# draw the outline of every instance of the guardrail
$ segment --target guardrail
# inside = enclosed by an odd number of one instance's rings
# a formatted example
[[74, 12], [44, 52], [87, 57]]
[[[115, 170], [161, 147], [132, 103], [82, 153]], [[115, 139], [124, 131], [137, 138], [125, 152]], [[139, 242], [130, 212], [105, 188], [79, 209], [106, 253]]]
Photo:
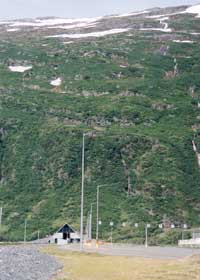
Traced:
[[200, 247], [200, 238], [197, 238], [195, 239], [179, 240], [178, 245], [181, 247], [187, 247], [185, 246], [190, 247]]

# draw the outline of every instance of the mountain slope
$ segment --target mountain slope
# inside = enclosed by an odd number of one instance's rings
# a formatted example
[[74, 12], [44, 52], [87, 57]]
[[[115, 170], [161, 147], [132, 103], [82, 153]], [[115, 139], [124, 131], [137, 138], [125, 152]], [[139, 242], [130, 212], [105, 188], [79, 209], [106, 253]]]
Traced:
[[[1, 158], [0, 179], [0, 204], [3, 208], [1, 235], [3, 239], [23, 240], [24, 219], [28, 220], [28, 239], [35, 238], [39, 229], [43, 236], [54, 231], [66, 221], [78, 228], [80, 212], [81, 159], [82, 133], [93, 131], [93, 135], [86, 137], [85, 221], [92, 202], [96, 201], [96, 187], [100, 184], [109, 184], [101, 188], [100, 201], [100, 218], [102, 222], [100, 237], [106, 239], [109, 235], [109, 221], [114, 220], [115, 238], [138, 240], [143, 237], [143, 227], [146, 222], [152, 223], [152, 234], [162, 235], [162, 230], [157, 230], [157, 224], [164, 223], [167, 229], [172, 222], [179, 226], [185, 223], [191, 226], [199, 226], [200, 209], [199, 204], [200, 187], [199, 158], [200, 144], [199, 131], [200, 55], [199, 6], [191, 7], [182, 6], [163, 9], [155, 9], [138, 13], [111, 16], [95, 19], [60, 19], [56, 18], [0, 22], [0, 68], [1, 128], [0, 151]], [[134, 231], [134, 223], [139, 223], [139, 229]], [[121, 228], [122, 221], [127, 223], [126, 228]], [[94, 210], [94, 227], [96, 214]]]

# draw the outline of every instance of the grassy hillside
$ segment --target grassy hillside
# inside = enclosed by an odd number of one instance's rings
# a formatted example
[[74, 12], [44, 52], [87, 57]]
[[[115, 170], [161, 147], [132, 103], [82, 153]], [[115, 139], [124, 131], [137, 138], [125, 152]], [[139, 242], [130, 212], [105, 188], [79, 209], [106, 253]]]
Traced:
[[[148, 222], [152, 223], [152, 235], [158, 234], [162, 240], [162, 230], [158, 230], [156, 224], [160, 223], [180, 225], [186, 223], [191, 226], [199, 226], [200, 214], [199, 202], [200, 186], [200, 171], [192, 145], [194, 138], [198, 149], [200, 144], [199, 130], [200, 118], [198, 105], [200, 90], [200, 53], [199, 36], [179, 34], [179, 29], [194, 30], [199, 26], [200, 20], [190, 16], [182, 16], [173, 19], [171, 25], [177, 29], [176, 37], [186, 39], [184, 36], [191, 36], [195, 42], [191, 44], [173, 42], [174, 34], [164, 34], [160, 32], [131, 31], [127, 33], [84, 41], [80, 40], [72, 44], [64, 44], [62, 40], [46, 39], [38, 34], [34, 37], [1, 35], [0, 50], [0, 112], [1, 116], [0, 123], [1, 130], [0, 147], [0, 203], [3, 207], [3, 223], [0, 231], [2, 239], [23, 240], [24, 221], [27, 217], [28, 225], [27, 233], [29, 239], [35, 238], [39, 229], [42, 236], [53, 232], [66, 221], [79, 229], [80, 205], [82, 133], [96, 130], [96, 137], [86, 137], [86, 149], [85, 220], [91, 203], [96, 201], [96, 187], [100, 184], [109, 184], [100, 190], [100, 216], [102, 223], [100, 230], [100, 237], [107, 238], [109, 234], [109, 221], [114, 220], [114, 238], [142, 240], [144, 223]], [[33, 69], [23, 73], [12, 73], [7, 66], [12, 64], [33, 65]], [[61, 86], [54, 88], [49, 82], [60, 76], [63, 82]], [[140, 223], [139, 229], [135, 231], [133, 226], [136, 222]], [[174, 74], [175, 63], [178, 63], [178, 71]], [[127, 223], [126, 228], [121, 228], [122, 221]], [[167, 54], [162, 53], [167, 46]], [[96, 212], [94, 210], [94, 225]]]

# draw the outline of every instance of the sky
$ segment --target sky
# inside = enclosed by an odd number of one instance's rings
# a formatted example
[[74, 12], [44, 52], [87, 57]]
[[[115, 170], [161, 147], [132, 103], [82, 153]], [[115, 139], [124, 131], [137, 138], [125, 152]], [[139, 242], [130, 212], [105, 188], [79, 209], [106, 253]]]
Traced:
[[173, 6], [182, 5], [191, 5], [200, 3], [200, 0], [138, 0], [83, 0], [0, 0], [0, 19], [13, 18], [31, 18], [47, 16], [66, 17], [70, 18], [79, 17], [93, 17], [114, 14], [130, 12], [143, 10], [148, 8], [157, 7]]

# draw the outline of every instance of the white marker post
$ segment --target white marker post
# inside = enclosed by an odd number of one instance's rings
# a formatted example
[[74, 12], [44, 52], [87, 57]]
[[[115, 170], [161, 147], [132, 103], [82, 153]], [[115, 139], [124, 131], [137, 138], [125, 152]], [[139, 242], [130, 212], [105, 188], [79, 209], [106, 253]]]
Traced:
[[152, 226], [149, 224], [148, 223], [145, 227], [145, 247], [148, 248], [148, 229]]
[[113, 246], [113, 227], [114, 223], [112, 221], [110, 222], [111, 230], [110, 236], [111, 242], [111, 246]]
[[24, 228], [24, 243], [26, 243], [27, 235], [27, 219], [25, 219]]
[[182, 240], [184, 240], [184, 231], [186, 231], [188, 227], [187, 224], [183, 224], [182, 236]]

